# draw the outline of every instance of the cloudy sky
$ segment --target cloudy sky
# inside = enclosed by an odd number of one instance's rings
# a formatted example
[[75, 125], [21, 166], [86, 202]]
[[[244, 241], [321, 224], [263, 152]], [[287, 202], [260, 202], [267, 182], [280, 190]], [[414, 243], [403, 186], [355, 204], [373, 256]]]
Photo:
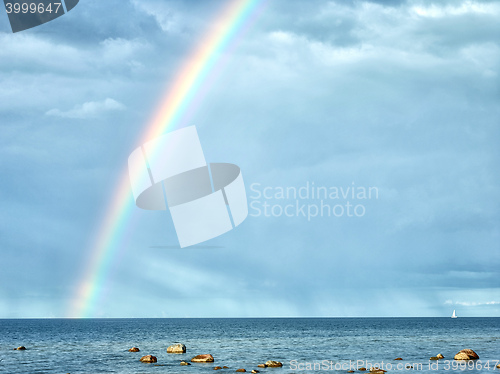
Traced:
[[[91, 317], [411, 316], [450, 316], [454, 308], [459, 316], [500, 316], [500, 76], [500, 3], [493, 1], [277, 1], [270, 1], [222, 58], [221, 70], [188, 122], [196, 125], [208, 162], [233, 162], [242, 168], [250, 206], [250, 217], [233, 231], [193, 248], [180, 249], [169, 213], [135, 209], [130, 195], [131, 215], [100, 286], [97, 301], [90, 310]], [[103, 219], [127, 165], [128, 155], [136, 148], [163, 95], [193, 50], [210, 30], [226, 3], [221, 1], [143, 0], [83, 0], [70, 13], [39, 27], [12, 35], [6, 13], [0, 14], [0, 318], [66, 317], [73, 305]], [[271, 195], [282, 187], [291, 190], [314, 185], [330, 190], [374, 187], [378, 193], [368, 200], [355, 197], [283, 199]], [[306, 217], [291, 208], [289, 216], [278, 212], [287, 205], [358, 206], [358, 216], [343, 214]], [[274, 209], [275, 216], [263, 214], [264, 202]]]

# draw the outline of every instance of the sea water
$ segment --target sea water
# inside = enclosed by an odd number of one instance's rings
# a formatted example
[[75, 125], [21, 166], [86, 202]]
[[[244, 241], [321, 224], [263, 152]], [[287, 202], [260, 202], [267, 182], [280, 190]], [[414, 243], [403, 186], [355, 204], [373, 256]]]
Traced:
[[[500, 369], [495, 368], [500, 359], [500, 318], [276, 318], [260, 319], [79, 319], [0, 320], [0, 373], [204, 373], [213, 372], [213, 366], [229, 366], [223, 372], [233, 372], [241, 367], [247, 370], [258, 369], [262, 373], [345, 373], [350, 369], [356, 370], [361, 366], [378, 366], [391, 364], [388, 373], [431, 373], [456, 372], [500, 374]], [[472, 348], [480, 357], [480, 361], [460, 366], [452, 360], [454, 355], [463, 348]], [[194, 363], [190, 366], [178, 366], [181, 360], [189, 361], [195, 355], [208, 353], [214, 356], [216, 362], [208, 364]], [[167, 346], [178, 342], [185, 344], [188, 351], [184, 354], [166, 354]], [[283, 367], [261, 369], [256, 366], [269, 360], [283, 362]], [[138, 360], [146, 354], [157, 356], [158, 364], [145, 364]], [[446, 358], [439, 361], [429, 361], [430, 357], [442, 353]], [[127, 352], [133, 345], [141, 350], [137, 353]], [[27, 347], [26, 351], [13, 350], [20, 345]], [[400, 356], [404, 361], [393, 361]]]

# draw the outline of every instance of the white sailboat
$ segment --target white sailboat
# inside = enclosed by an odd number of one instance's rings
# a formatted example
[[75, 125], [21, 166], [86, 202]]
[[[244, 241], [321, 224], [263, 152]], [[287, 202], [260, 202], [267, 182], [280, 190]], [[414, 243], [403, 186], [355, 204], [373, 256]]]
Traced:
[[457, 318], [456, 311], [454, 310], [452, 315], [451, 318]]

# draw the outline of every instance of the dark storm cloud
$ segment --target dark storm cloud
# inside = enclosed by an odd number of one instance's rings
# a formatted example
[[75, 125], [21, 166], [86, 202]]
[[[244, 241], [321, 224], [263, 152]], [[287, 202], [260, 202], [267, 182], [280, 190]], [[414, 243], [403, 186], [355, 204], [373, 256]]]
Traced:
[[[105, 284], [107, 295], [95, 313], [100, 316], [393, 315], [447, 315], [456, 301], [471, 314], [494, 315], [499, 305], [484, 303], [498, 300], [499, 176], [497, 172], [500, 107], [498, 79], [500, 52], [498, 41], [500, 8], [496, 2], [288, 2], [271, 2], [256, 23], [240, 40], [219, 78], [209, 90], [191, 122], [197, 125], [208, 161], [227, 160], [241, 166], [249, 195], [250, 185], [302, 187], [307, 181], [326, 186], [377, 186], [380, 198], [366, 201], [366, 216], [358, 218], [249, 217], [240, 227], [208, 244], [223, 248], [179, 251], [158, 248], [178, 245], [169, 215], [135, 210]], [[154, 1], [87, 1], [62, 18], [19, 35], [0, 33], [0, 130], [0, 168], [4, 182], [0, 185], [2, 258], [0, 315], [19, 316], [64, 315], [64, 308], [71, 300], [119, 177], [163, 90], [220, 8], [220, 2]], [[209, 303], [191, 298], [205, 287], [217, 302]], [[144, 288], [151, 291], [159, 297], [142, 297]], [[200, 256], [209, 256], [211, 261], [200, 263]], [[392, 303], [378, 303], [382, 296]]]

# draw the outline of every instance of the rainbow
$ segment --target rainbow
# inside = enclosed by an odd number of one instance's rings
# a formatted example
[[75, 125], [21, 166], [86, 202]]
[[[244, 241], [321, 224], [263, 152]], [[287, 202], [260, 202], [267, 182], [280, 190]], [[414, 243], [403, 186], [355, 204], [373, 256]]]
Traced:
[[[257, 16], [263, 8], [265, 0], [228, 0], [206, 36], [192, 52], [186, 62], [179, 71], [173, 83], [169, 85], [165, 95], [161, 100], [158, 110], [146, 128], [139, 145], [179, 126], [189, 117], [200, 98], [214, 80], [217, 66], [221, 64], [221, 56], [237, 38], [241, 33]], [[89, 259], [84, 270], [83, 277], [78, 286], [76, 295], [71, 300], [68, 317], [73, 318], [86, 318], [94, 316], [94, 311], [99, 300], [112, 263], [118, 254], [119, 245], [129, 224], [131, 212], [135, 208], [131, 191], [128, 171], [125, 170], [116, 187], [113, 199], [106, 212], [98, 234], [91, 249]]]

